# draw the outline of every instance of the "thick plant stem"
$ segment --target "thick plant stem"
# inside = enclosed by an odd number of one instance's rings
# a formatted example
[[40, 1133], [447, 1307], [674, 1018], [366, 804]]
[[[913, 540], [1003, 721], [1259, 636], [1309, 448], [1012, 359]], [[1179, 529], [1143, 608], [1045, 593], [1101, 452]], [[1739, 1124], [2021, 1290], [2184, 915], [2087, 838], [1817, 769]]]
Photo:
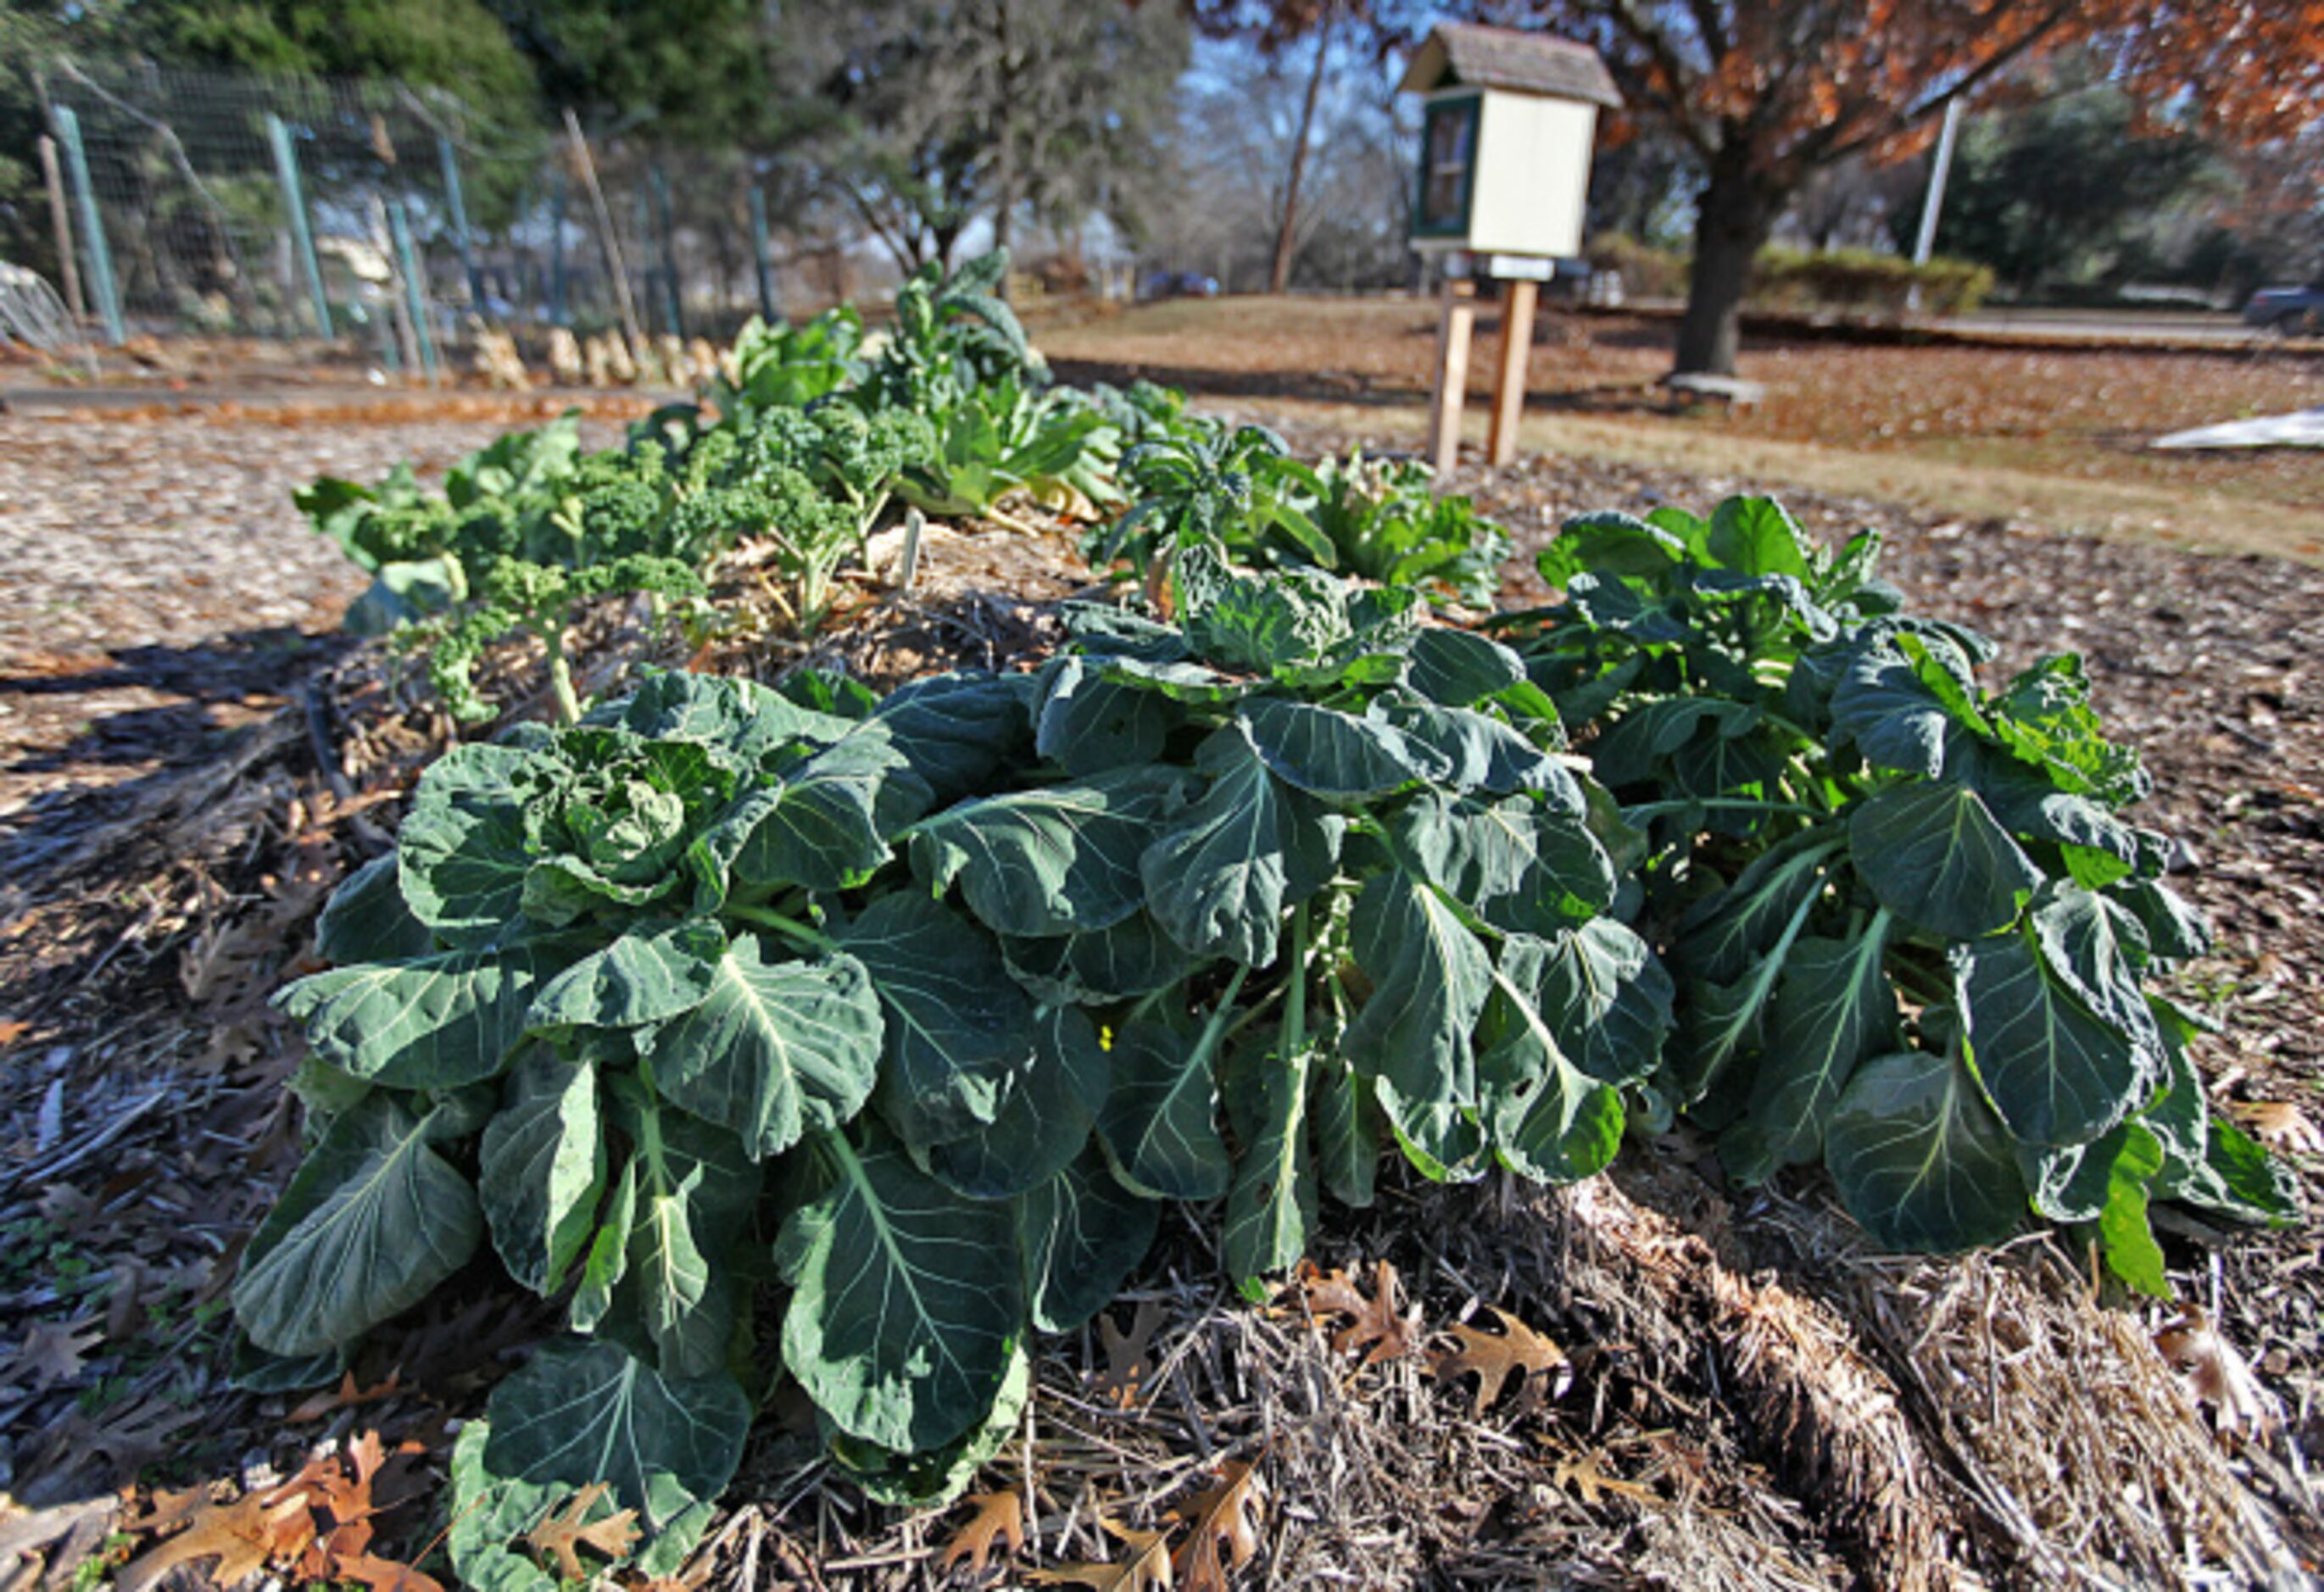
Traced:
[[545, 627], [541, 633], [547, 649], [549, 677], [563, 722], [567, 725], [577, 724], [582, 715], [582, 710], [571, 672], [570, 662], [564, 645], [564, 631], [561, 626]]
[[771, 929], [799, 944], [817, 951], [830, 951], [837, 948], [837, 942], [811, 925], [767, 907], [729, 901], [723, 909], [724, 915], [761, 926]]

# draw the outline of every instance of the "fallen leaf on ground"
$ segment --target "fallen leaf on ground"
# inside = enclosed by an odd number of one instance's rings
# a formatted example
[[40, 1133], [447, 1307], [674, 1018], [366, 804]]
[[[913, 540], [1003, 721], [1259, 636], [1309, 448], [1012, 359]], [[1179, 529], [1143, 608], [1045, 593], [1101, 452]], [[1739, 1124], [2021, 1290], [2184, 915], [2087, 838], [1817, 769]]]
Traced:
[[2218, 1429], [2243, 1431], [2255, 1438], [2263, 1436], [2283, 1419], [2282, 1404], [2258, 1382], [2242, 1355], [2218, 1331], [2200, 1307], [2182, 1303], [2179, 1315], [2156, 1334], [2154, 1344], [2165, 1361], [2181, 1374], [2191, 1396], [2212, 1406]]
[[2324, 1155], [2324, 1136], [2293, 1102], [2266, 1100], [2235, 1103], [2228, 1110], [2255, 1137], [2275, 1149], [2305, 1154]]
[[409, 1565], [368, 1554], [337, 1557], [333, 1564], [338, 1580], [355, 1582], [376, 1592], [447, 1592], [440, 1582]]
[[400, 1372], [392, 1370], [385, 1381], [368, 1388], [359, 1388], [351, 1371], [344, 1374], [339, 1386], [335, 1390], [314, 1394], [292, 1409], [284, 1418], [287, 1423], [300, 1424], [320, 1420], [337, 1411], [391, 1396], [401, 1391]]
[[1517, 1408], [1520, 1413], [1540, 1407], [1548, 1397], [1561, 1395], [1572, 1380], [1571, 1366], [1563, 1349], [1508, 1312], [1489, 1305], [1485, 1307], [1502, 1327], [1499, 1332], [1488, 1331], [1466, 1322], [1453, 1322], [1445, 1330], [1460, 1343], [1457, 1348], [1438, 1351], [1434, 1357], [1433, 1370], [1439, 1380], [1449, 1382], [1473, 1372], [1478, 1379], [1474, 1410], [1480, 1415], [1499, 1399], [1509, 1376], [1522, 1371], [1523, 1382]]
[[1397, 1275], [1391, 1264], [1383, 1258], [1376, 1265], [1373, 1294], [1368, 1299], [1342, 1270], [1324, 1272], [1304, 1261], [1298, 1276], [1311, 1313], [1344, 1313], [1354, 1317], [1353, 1323], [1334, 1334], [1331, 1347], [1342, 1354], [1369, 1347], [1362, 1362], [1367, 1366], [1411, 1356], [1418, 1351], [1423, 1337], [1418, 1309], [1400, 1317], [1395, 1307]]
[[262, 1495], [253, 1493], [226, 1505], [205, 1505], [195, 1512], [186, 1530], [152, 1547], [124, 1566], [114, 1581], [115, 1592], [143, 1592], [177, 1567], [205, 1557], [217, 1560], [209, 1579], [218, 1587], [231, 1587], [266, 1568], [275, 1533]]
[[1194, 1534], [1174, 1554], [1173, 1565], [1186, 1592], [1226, 1592], [1230, 1570], [1241, 1569], [1258, 1555], [1265, 1486], [1250, 1463], [1231, 1460], [1221, 1468], [1217, 1484], [1198, 1493], [1188, 1504], [1172, 1511], [1171, 1517], [1192, 1524]]
[[85, 1327], [38, 1320], [30, 1326], [25, 1339], [8, 1366], [9, 1374], [30, 1373], [35, 1390], [44, 1390], [57, 1382], [77, 1379], [86, 1367], [85, 1354], [99, 1341], [103, 1333], [94, 1325]]
[[986, 1572], [995, 1540], [1005, 1540], [1010, 1554], [1022, 1550], [1025, 1544], [1022, 1496], [1014, 1489], [971, 1495], [966, 1500], [976, 1511], [952, 1539], [939, 1562], [939, 1569], [949, 1569], [964, 1557], [973, 1573], [980, 1576]]
[[1122, 1409], [1131, 1407], [1143, 1400], [1150, 1371], [1146, 1362], [1152, 1340], [1166, 1318], [1159, 1302], [1148, 1299], [1138, 1305], [1128, 1334], [1117, 1328], [1111, 1314], [1099, 1317], [1100, 1339], [1109, 1364], [1097, 1378], [1097, 1391]]
[[564, 1509], [547, 1516], [527, 1534], [526, 1542], [537, 1553], [546, 1553], [556, 1559], [561, 1574], [568, 1580], [584, 1580], [589, 1573], [576, 1550], [584, 1544], [614, 1561], [623, 1559], [640, 1534], [635, 1510], [626, 1510], [585, 1523], [586, 1514], [611, 1490], [608, 1483], [601, 1481], [587, 1486], [574, 1495]]
[[1553, 1480], [1558, 1486], [1572, 1486], [1587, 1505], [1597, 1506], [1604, 1495], [1611, 1493], [1645, 1501], [1654, 1501], [1657, 1496], [1651, 1488], [1616, 1477], [1600, 1468], [1598, 1454], [1587, 1451], [1576, 1459], [1560, 1461], [1554, 1469]]
[[31, 1031], [31, 1024], [25, 1021], [14, 1020], [0, 1021], [0, 1049], [14, 1044]]
[[1173, 1587], [1173, 1573], [1166, 1532], [1139, 1531], [1101, 1519], [1101, 1525], [1128, 1547], [1130, 1557], [1118, 1563], [1078, 1562], [1053, 1569], [1028, 1571], [1027, 1579], [1042, 1584], [1077, 1584], [1093, 1588], [1094, 1592], [1145, 1592]]

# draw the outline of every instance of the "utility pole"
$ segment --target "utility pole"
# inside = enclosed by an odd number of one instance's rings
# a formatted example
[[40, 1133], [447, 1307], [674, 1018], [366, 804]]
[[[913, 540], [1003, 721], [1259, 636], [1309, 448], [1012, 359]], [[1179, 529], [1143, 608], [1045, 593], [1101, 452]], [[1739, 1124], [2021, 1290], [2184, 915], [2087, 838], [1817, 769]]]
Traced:
[[[1926, 265], [1931, 257], [1964, 107], [1963, 99], [1956, 94], [1947, 104], [1914, 246], [1913, 263], [1917, 268]], [[1908, 303], [1913, 309], [1920, 308], [1920, 287], [1916, 281], [1910, 290]]]

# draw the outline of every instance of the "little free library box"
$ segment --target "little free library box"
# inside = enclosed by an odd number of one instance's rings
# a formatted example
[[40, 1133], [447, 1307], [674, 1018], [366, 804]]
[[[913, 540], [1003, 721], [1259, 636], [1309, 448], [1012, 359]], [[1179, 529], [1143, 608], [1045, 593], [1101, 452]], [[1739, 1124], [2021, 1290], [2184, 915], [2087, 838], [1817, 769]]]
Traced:
[[1462, 391], [1465, 381], [1474, 277], [1504, 279], [1501, 367], [1488, 453], [1497, 465], [1513, 457], [1537, 283], [1554, 276], [1557, 261], [1580, 255], [1598, 114], [1623, 103], [1609, 73], [1594, 49], [1541, 32], [1446, 23], [1434, 28], [1413, 58], [1399, 87], [1422, 98], [1425, 112], [1410, 235], [1415, 250], [1443, 256], [1447, 290], [1430, 453], [1442, 468], [1457, 452]]

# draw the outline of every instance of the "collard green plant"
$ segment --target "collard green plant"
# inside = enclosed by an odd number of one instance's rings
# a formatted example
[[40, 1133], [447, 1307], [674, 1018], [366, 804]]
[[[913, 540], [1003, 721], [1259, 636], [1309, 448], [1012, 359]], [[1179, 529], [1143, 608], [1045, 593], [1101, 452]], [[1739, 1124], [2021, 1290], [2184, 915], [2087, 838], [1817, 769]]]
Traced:
[[1327, 567], [1381, 584], [1416, 586], [1476, 608], [1490, 608], [1499, 584], [1499, 566], [1511, 550], [1506, 532], [1480, 516], [1466, 496], [1436, 493], [1430, 467], [1416, 460], [1367, 460], [1360, 448], [1344, 461], [1326, 459], [1313, 466], [1293, 466], [1310, 500], [1305, 508], [1306, 520], [1333, 550]]
[[1490, 606], [1509, 545], [1506, 533], [1477, 514], [1468, 498], [1434, 492], [1429, 468], [1416, 461], [1368, 461], [1360, 452], [1311, 466], [1292, 458], [1279, 437], [1260, 427], [1181, 426], [1167, 413], [1124, 455], [1125, 487], [1135, 500], [1127, 512], [1087, 538], [1091, 560], [1102, 567], [1121, 561], [1144, 576], [1179, 546], [1215, 538], [1238, 563], [1271, 567], [1311, 566], [1477, 607]]
[[2185, 1046], [2190, 1020], [2145, 980], [2209, 943], [2200, 916], [2163, 882], [2170, 842], [2124, 816], [2148, 787], [2135, 753], [2103, 738], [2078, 660], [2044, 658], [1994, 693], [1977, 677], [1993, 649], [1969, 630], [1909, 615], [1876, 572], [1878, 539], [1867, 532], [1834, 554], [1812, 544], [1774, 502], [1737, 498], [1704, 521], [1674, 511], [1574, 520], [1541, 557], [1543, 576], [1567, 594], [1558, 607], [1512, 618], [1535, 678], [1570, 718], [1600, 726], [1586, 747], [1594, 770], [1654, 839], [1643, 870], [1649, 922], [1679, 979], [1679, 1026], [1655, 1081], [1672, 1101], [1720, 1134], [1722, 1161], [1744, 1182], [1821, 1159], [1851, 1212], [1878, 1240], [1904, 1249], [1949, 1251], [2000, 1241], [2034, 1215], [2092, 1227], [2119, 1275], [2153, 1293], [2166, 1286], [2145, 1214], [2151, 1199], [2182, 1199], [2245, 1219], [2275, 1219], [2289, 1207], [2272, 1167], [2236, 1127], [2209, 1117]]
[[[333, 964], [281, 998], [308, 1027], [314, 1149], [248, 1250], [234, 1304], [255, 1348], [326, 1375], [359, 1339], [484, 1256], [563, 1310], [567, 1333], [496, 1391], [476, 1486], [575, 1486], [606, 1478], [651, 1531], [678, 1531], [722, 1485], [772, 1365], [814, 1401], [836, 1459], [897, 1496], [960, 1480], [1000, 1434], [1030, 1334], [1076, 1328], [1109, 1299], [1151, 1244], [1162, 1200], [1223, 1201], [1223, 1256], [1236, 1277], [1255, 1280], [1299, 1258], [1323, 1192], [1367, 1202], [1381, 1146], [1393, 1143], [1430, 1176], [1583, 1177], [1619, 1144], [1623, 1088], [1656, 1066], [1671, 990], [1651, 952], [1614, 913], [1621, 831], [1608, 802], [1559, 756], [1546, 704], [1504, 648], [1430, 623], [1410, 592], [1361, 592], [1319, 575], [1237, 577], [1212, 553], [1181, 560], [1178, 626], [1107, 608], [1076, 612], [1074, 645], [1034, 675], [939, 676], [902, 689], [857, 717], [808, 707], [746, 683], [666, 674], [569, 729], [455, 749], [425, 775], [394, 854], [348, 880], [325, 914], [320, 950]], [[585, 1407], [605, 1442], [560, 1440], [545, 1413]]]

